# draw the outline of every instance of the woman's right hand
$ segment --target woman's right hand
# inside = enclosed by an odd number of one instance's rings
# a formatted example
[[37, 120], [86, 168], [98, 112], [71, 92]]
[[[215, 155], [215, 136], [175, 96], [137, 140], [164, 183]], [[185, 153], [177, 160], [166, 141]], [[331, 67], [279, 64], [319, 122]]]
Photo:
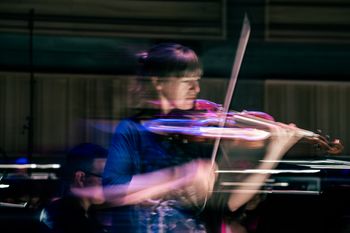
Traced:
[[182, 187], [174, 192], [178, 195], [181, 194], [180, 199], [184, 201], [184, 203], [194, 205], [200, 205], [205, 199], [211, 195], [217, 175], [215, 171], [217, 168], [216, 164], [213, 165], [210, 160], [197, 159], [183, 165], [176, 167], [176, 176], [184, 178], [184, 182]]

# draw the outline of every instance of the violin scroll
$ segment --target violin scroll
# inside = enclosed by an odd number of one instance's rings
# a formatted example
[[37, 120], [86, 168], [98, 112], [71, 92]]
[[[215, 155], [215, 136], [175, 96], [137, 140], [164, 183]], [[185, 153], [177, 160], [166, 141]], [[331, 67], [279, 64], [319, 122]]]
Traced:
[[333, 141], [329, 141], [326, 137], [318, 134], [317, 136], [311, 137], [305, 137], [304, 141], [305, 140], [314, 144], [315, 144], [328, 153], [332, 155], [337, 155], [341, 154], [344, 148], [344, 147], [339, 139], [334, 139]]

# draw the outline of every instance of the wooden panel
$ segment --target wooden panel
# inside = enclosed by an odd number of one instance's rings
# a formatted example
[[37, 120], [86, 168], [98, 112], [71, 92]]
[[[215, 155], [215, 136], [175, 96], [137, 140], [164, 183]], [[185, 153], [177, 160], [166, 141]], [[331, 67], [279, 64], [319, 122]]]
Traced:
[[[349, 147], [350, 141], [349, 125], [348, 120], [350, 116], [350, 111], [348, 107], [350, 100], [350, 84], [346, 82], [299, 81], [277, 80], [267, 80], [265, 83], [265, 111], [274, 116], [277, 121], [288, 123], [295, 123], [298, 127], [313, 131], [321, 130], [323, 134], [329, 135], [331, 139], [338, 138], [342, 141], [345, 148], [343, 154], [348, 155], [350, 151]], [[312, 153], [316, 153], [314, 148], [312, 148]]]
[[266, 0], [266, 31], [265, 38], [269, 41], [310, 41], [333, 42], [350, 42], [350, 2], [343, 0], [307, 0], [303, 1], [299, 0]]
[[[192, 0], [188, 1], [126, 0], [121, 1], [105, 0], [77, 0], [73, 1], [67, 0], [53, 0], [49, 1], [39, 0], [23, 1], [17, 0], [15, 1], [5, 0], [0, 2], [0, 30], [13, 32], [22, 31], [28, 31], [28, 20], [32, 17], [34, 21], [34, 31], [37, 33], [49, 33], [91, 35], [101, 35], [162, 38], [205, 38], [220, 39], [225, 37], [225, 0]], [[29, 12], [33, 8], [35, 13], [31, 16]]]

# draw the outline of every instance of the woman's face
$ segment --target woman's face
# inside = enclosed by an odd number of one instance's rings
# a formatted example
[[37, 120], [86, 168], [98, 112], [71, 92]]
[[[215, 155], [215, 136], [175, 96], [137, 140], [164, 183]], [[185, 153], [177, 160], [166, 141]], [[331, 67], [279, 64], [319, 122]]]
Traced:
[[164, 112], [167, 113], [173, 109], [187, 110], [193, 108], [194, 101], [197, 97], [198, 93], [200, 92], [200, 88], [199, 83], [200, 77], [171, 77], [167, 78], [154, 78], [153, 82], [159, 95], [161, 103], [161, 107]]

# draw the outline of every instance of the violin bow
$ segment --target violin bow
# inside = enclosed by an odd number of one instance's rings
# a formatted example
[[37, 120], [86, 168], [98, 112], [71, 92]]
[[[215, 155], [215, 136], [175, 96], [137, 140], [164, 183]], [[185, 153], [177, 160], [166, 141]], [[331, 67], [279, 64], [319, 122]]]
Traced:
[[[233, 94], [236, 84], [239, 72], [247, 45], [250, 34], [250, 29], [251, 31], [250, 23], [247, 14], [245, 13], [243, 21], [243, 23], [239, 40], [234, 60], [232, 69], [229, 83], [223, 107], [223, 112], [228, 112], [231, 102]], [[215, 141], [214, 146], [212, 153], [211, 158], [212, 165], [214, 165], [219, 146], [221, 139], [221, 137], [217, 137]], [[219, 127], [223, 127], [225, 125], [226, 121], [226, 116], [224, 113], [224, 120], [220, 123]]]

